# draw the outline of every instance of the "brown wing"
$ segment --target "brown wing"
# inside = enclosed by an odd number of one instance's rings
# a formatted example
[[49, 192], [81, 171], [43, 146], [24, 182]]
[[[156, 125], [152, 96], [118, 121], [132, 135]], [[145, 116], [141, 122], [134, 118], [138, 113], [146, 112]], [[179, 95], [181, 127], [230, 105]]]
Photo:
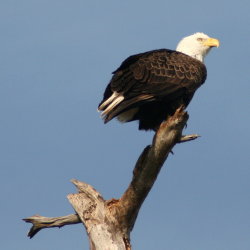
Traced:
[[106, 89], [103, 100], [99, 106], [99, 110], [105, 110], [110, 103], [103, 105], [114, 93], [120, 98], [118, 103], [105, 113], [104, 118], [106, 122], [123, 112], [138, 105], [142, 105], [146, 102], [150, 102], [163, 99], [171, 101], [184, 93], [192, 95], [195, 91], [206, 79], [206, 67], [201, 62], [182, 53], [170, 50], [161, 49], [132, 56], [126, 59], [117, 70], [113, 72], [114, 75]]

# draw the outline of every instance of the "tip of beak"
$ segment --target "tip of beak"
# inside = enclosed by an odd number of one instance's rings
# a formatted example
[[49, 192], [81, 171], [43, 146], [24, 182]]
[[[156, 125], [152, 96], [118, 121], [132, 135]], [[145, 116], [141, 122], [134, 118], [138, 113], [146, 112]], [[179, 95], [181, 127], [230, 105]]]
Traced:
[[217, 47], [217, 49], [220, 45], [220, 41], [218, 39], [212, 38], [211, 41], [211, 46], [213, 47]]
[[208, 38], [205, 42], [204, 44], [210, 47], [217, 47], [217, 49], [220, 45], [220, 43], [218, 39], [214, 38]]

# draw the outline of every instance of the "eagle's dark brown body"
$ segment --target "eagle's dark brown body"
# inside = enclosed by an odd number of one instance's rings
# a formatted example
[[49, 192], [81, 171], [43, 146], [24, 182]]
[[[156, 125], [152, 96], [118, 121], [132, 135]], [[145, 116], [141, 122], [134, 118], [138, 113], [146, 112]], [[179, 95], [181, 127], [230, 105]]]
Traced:
[[191, 100], [195, 92], [206, 79], [206, 68], [204, 64], [198, 60], [191, 57], [180, 52], [165, 49], [161, 49], [131, 56], [126, 59], [117, 70], [113, 72], [113, 76], [105, 91], [103, 99], [99, 105], [99, 109], [102, 113], [105, 123], [116, 117], [125, 122], [139, 120], [139, 129], [157, 129], [161, 122], [174, 113], [177, 108], [181, 105], [187, 106]]

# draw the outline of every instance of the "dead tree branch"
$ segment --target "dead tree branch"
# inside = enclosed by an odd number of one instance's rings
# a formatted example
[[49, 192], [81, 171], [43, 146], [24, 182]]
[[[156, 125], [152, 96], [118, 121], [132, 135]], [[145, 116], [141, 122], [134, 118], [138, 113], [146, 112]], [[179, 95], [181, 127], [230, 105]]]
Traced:
[[32, 238], [32, 237], [42, 229], [47, 228], [58, 227], [58, 228], [62, 227], [66, 225], [76, 224], [81, 222], [79, 216], [76, 214], [72, 214], [70, 215], [59, 217], [46, 217], [38, 215], [36, 215], [23, 219], [24, 221], [28, 223], [32, 223], [33, 225], [28, 234], [28, 237]]
[[61, 217], [49, 218], [37, 215], [24, 219], [25, 221], [33, 224], [28, 236], [33, 237], [39, 231], [44, 228], [55, 227], [61, 227], [65, 225], [74, 224], [82, 222], [86, 229], [89, 237], [90, 245], [90, 249], [101, 250], [113, 250], [111, 249], [127, 250], [131, 249], [130, 240], [130, 235], [136, 220], [140, 207], [150, 191], [164, 163], [172, 149], [176, 143], [184, 142], [196, 139], [199, 135], [194, 135], [182, 136], [182, 131], [185, 126], [188, 119], [188, 115], [181, 106], [174, 115], [163, 122], [155, 134], [152, 144], [145, 148], [139, 158], [134, 168], [132, 181], [120, 199], [105, 200], [93, 187], [85, 183], [76, 180], [72, 180], [73, 184], [77, 187], [79, 193], [68, 195], [68, 199], [76, 212], [76, 214]]

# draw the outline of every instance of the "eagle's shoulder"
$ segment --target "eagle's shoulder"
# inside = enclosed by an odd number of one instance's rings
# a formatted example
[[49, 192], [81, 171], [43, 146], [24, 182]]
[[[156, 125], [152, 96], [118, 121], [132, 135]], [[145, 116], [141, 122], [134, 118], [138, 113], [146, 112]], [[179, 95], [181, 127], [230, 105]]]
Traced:
[[153, 85], [157, 84], [167, 86], [177, 85], [180, 87], [185, 87], [194, 92], [205, 80], [207, 74], [205, 65], [201, 62], [187, 55], [177, 51], [166, 49], [160, 49], [134, 55], [133, 55], [124, 60], [118, 69], [113, 72], [114, 75], [111, 81], [111, 88], [117, 92], [128, 89], [133, 85], [137, 83], [145, 83], [149, 85], [153, 84]]

